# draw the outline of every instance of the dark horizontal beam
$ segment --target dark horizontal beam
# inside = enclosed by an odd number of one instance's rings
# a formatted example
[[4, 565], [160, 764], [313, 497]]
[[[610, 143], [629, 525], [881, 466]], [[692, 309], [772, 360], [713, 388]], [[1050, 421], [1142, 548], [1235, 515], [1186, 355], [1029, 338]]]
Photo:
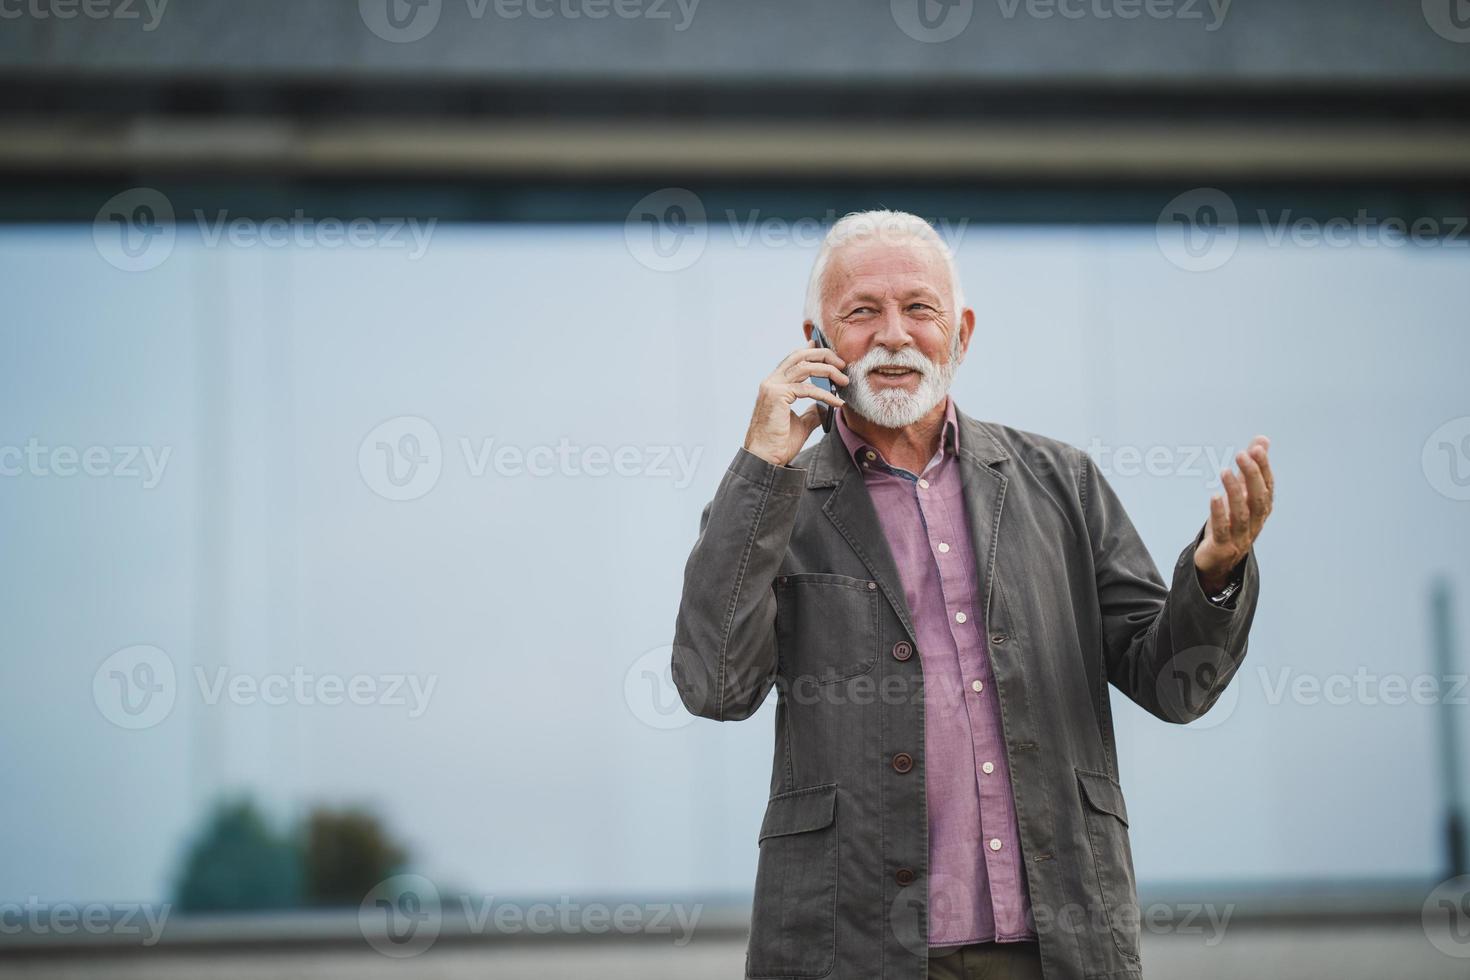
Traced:
[[17, 71], [0, 68], [0, 116], [151, 115], [223, 117], [250, 116], [338, 120], [346, 118], [739, 121], [744, 120], [939, 121], [1195, 120], [1260, 122], [1272, 120], [1438, 122], [1470, 123], [1470, 83], [1344, 81], [1331, 84], [1285, 80], [1222, 83], [1074, 82], [870, 82], [860, 79], [839, 83], [771, 77], [758, 82], [708, 81], [667, 84], [620, 79], [506, 82], [383, 76], [349, 81], [307, 77], [296, 78]]

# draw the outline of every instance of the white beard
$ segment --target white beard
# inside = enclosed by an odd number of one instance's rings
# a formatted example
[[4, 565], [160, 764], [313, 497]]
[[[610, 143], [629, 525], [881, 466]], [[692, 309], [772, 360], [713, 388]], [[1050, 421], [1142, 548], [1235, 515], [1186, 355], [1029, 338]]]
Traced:
[[[949, 391], [957, 366], [954, 356], [942, 364], [936, 364], [911, 346], [894, 352], [880, 346], [874, 348], [847, 369], [851, 382], [844, 393], [844, 400], [858, 414], [885, 428], [903, 428], [920, 420], [938, 405]], [[868, 382], [868, 373], [882, 366], [908, 367], [921, 373], [919, 387], [912, 393], [899, 388], [874, 389]]]

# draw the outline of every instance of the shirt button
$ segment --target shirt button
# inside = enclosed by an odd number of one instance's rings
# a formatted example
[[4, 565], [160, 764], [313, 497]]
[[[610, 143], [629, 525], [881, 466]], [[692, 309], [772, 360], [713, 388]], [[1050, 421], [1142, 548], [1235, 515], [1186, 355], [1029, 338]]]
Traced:
[[977, 693], [983, 692], [984, 686], [982, 681], [977, 679], [972, 682], [972, 689]]
[[994, 769], [994, 763], [987, 761], [982, 764], [982, 771], [987, 774], [993, 773]]
[[868, 460], [873, 460], [876, 458], [876, 454], [872, 451], [867, 451], [865, 454], [865, 458]]
[[947, 553], [950, 551], [950, 547], [948, 543], [941, 542], [938, 546], [938, 550], [942, 553]]
[[923, 479], [921, 478], [918, 482], [918, 486], [922, 489], [928, 489], [930, 485], [927, 479]]
[[911, 869], [905, 868], [899, 868], [895, 874], [895, 879], [898, 885], [905, 887], [912, 884], [916, 878], [915, 874]]
[[906, 661], [911, 658], [913, 652], [911, 644], [906, 641], [900, 641], [893, 646], [892, 653], [893, 657], [897, 660], [902, 661]]
[[1003, 843], [997, 838], [992, 838], [989, 842], [989, 846], [992, 851], [997, 851], [1001, 849]]
[[907, 773], [912, 769], [913, 763], [912, 757], [906, 753], [899, 753], [892, 758], [892, 766], [895, 771], [901, 773]]
[[967, 615], [963, 612], [957, 612], [955, 616], [956, 621], [961, 624], [965, 623], [967, 620]]

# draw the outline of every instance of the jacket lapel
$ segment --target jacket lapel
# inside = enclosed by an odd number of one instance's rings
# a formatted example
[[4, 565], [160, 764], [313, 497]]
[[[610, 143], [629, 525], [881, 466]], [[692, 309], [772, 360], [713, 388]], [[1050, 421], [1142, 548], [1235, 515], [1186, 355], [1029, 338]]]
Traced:
[[984, 424], [957, 410], [956, 415], [960, 429], [959, 453], [960, 469], [967, 516], [969, 520], [975, 553], [976, 567], [982, 576], [984, 619], [982, 628], [988, 629], [991, 618], [994, 573], [1003, 505], [1008, 481], [1005, 475], [994, 468], [992, 464], [1010, 458]]
[[913, 643], [917, 640], [896, 565], [861, 474], [834, 427], [816, 448], [808, 479], [808, 488], [833, 487], [822, 508], [823, 512], [863, 562], [898, 616]]
[[[833, 488], [821, 509], [866, 566], [914, 642], [918, 643], [896, 564], [859, 471], [834, 428], [815, 448], [807, 483], [808, 489]], [[992, 465], [1010, 457], [986, 426], [956, 409], [960, 430], [959, 465], [967, 514], [983, 589], [984, 623], [990, 623], [995, 563], [1007, 478]]]

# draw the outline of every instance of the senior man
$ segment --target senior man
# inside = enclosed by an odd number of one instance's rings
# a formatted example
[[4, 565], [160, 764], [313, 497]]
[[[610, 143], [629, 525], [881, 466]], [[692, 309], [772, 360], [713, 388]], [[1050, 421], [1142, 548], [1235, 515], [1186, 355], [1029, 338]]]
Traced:
[[[947, 393], [976, 325], [945, 243], [922, 218], [886, 211], [849, 215], [831, 228], [812, 269], [804, 328], [809, 344], [790, 353], [761, 384], [748, 432], [707, 508], [686, 568], [672, 660], [673, 679], [688, 710], [716, 720], [744, 720], [778, 689], [770, 796], [762, 824], [746, 974], [750, 978], [1140, 978], [1136, 885], [1108, 697], [1109, 682], [1161, 720], [1186, 724], [1213, 706], [1242, 662], [1258, 589], [1253, 543], [1271, 509], [1273, 481], [1263, 436], [1234, 458], [1202, 526], [1180, 553], [1167, 587], [1110, 486], [1085, 454], [1065, 443], [967, 416]], [[828, 411], [836, 423], [819, 443], [801, 449]], [[836, 350], [809, 342], [818, 325]], [[791, 407], [801, 397], [817, 401], [800, 416]]]

